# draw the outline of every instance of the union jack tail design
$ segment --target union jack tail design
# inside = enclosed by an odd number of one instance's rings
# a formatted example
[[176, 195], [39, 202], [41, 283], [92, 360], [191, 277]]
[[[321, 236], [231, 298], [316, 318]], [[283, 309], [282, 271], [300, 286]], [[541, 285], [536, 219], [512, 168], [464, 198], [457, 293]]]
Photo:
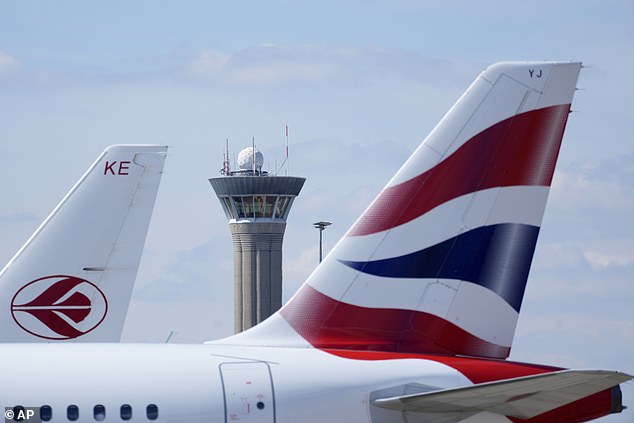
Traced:
[[580, 69], [581, 63], [507, 62], [494, 65], [484, 71], [449, 111], [296, 294], [266, 326], [279, 325], [280, 317], [303, 339], [315, 347], [465, 355], [505, 359], [509, 354], [552, 177]]

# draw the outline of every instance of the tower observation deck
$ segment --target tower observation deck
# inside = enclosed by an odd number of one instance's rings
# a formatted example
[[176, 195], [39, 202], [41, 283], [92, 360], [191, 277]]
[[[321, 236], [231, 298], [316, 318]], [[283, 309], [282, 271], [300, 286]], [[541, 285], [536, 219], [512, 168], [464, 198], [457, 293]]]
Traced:
[[282, 246], [287, 217], [295, 197], [300, 193], [306, 178], [286, 176], [273, 176], [262, 170], [263, 154], [251, 147], [242, 150], [238, 157], [239, 170], [231, 171], [226, 163], [222, 172], [224, 176], [210, 178], [209, 181], [219, 199], [228, 220], [233, 242], [234, 260], [234, 332], [238, 333], [251, 327], [267, 318], [281, 307], [282, 295]]

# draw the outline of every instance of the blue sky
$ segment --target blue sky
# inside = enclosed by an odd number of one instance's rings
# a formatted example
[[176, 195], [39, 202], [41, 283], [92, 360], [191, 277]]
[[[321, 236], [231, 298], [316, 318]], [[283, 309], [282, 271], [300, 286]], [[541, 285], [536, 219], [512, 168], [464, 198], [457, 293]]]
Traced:
[[[228, 137], [235, 154], [254, 137], [269, 169], [283, 157], [285, 121], [290, 129], [291, 173], [309, 178], [290, 215], [284, 249], [284, 297], [288, 298], [317, 264], [318, 236], [310, 224], [318, 219], [334, 222], [324, 234], [327, 252], [479, 72], [490, 63], [501, 60], [583, 60], [584, 65], [576, 95], [538, 245], [512, 353], [513, 359], [569, 367], [620, 369], [634, 374], [634, 230], [630, 221], [634, 207], [634, 122], [631, 105], [634, 70], [634, 4], [630, 1], [550, 1], [421, 2], [405, 1], [306, 2], [120, 1], [98, 2], [0, 1], [0, 182], [4, 200], [0, 204], [0, 261], [6, 262], [105, 146], [116, 143], [164, 143], [171, 147], [125, 332], [125, 341], [164, 341], [172, 330], [176, 342], [196, 342], [231, 334], [232, 270], [231, 240], [224, 216], [207, 180], [220, 170], [224, 140]], [[631, 413], [605, 418], [604, 422], [631, 422]], [[634, 387], [625, 385], [626, 402], [634, 407]]]

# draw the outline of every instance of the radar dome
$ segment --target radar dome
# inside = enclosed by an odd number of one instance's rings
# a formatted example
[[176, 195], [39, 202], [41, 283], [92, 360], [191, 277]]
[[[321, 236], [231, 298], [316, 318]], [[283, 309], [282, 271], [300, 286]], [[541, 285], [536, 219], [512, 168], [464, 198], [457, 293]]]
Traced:
[[263, 157], [262, 153], [258, 150], [251, 147], [247, 147], [240, 151], [238, 158], [238, 165], [241, 170], [252, 170], [254, 166], [253, 162], [255, 154], [255, 167], [258, 171], [262, 168], [263, 162]]

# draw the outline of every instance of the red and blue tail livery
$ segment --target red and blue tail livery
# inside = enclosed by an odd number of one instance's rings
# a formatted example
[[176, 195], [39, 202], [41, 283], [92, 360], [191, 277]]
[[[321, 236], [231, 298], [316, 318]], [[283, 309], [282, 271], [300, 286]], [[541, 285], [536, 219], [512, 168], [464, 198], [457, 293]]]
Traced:
[[[375, 350], [453, 354], [505, 359], [509, 354], [543, 214], [580, 67], [579, 63], [535, 64], [503, 63], [492, 66], [482, 73], [365, 211], [293, 300], [281, 312], [295, 330], [313, 345], [325, 348], [342, 347]], [[311, 319], [302, 318], [310, 312]]]

